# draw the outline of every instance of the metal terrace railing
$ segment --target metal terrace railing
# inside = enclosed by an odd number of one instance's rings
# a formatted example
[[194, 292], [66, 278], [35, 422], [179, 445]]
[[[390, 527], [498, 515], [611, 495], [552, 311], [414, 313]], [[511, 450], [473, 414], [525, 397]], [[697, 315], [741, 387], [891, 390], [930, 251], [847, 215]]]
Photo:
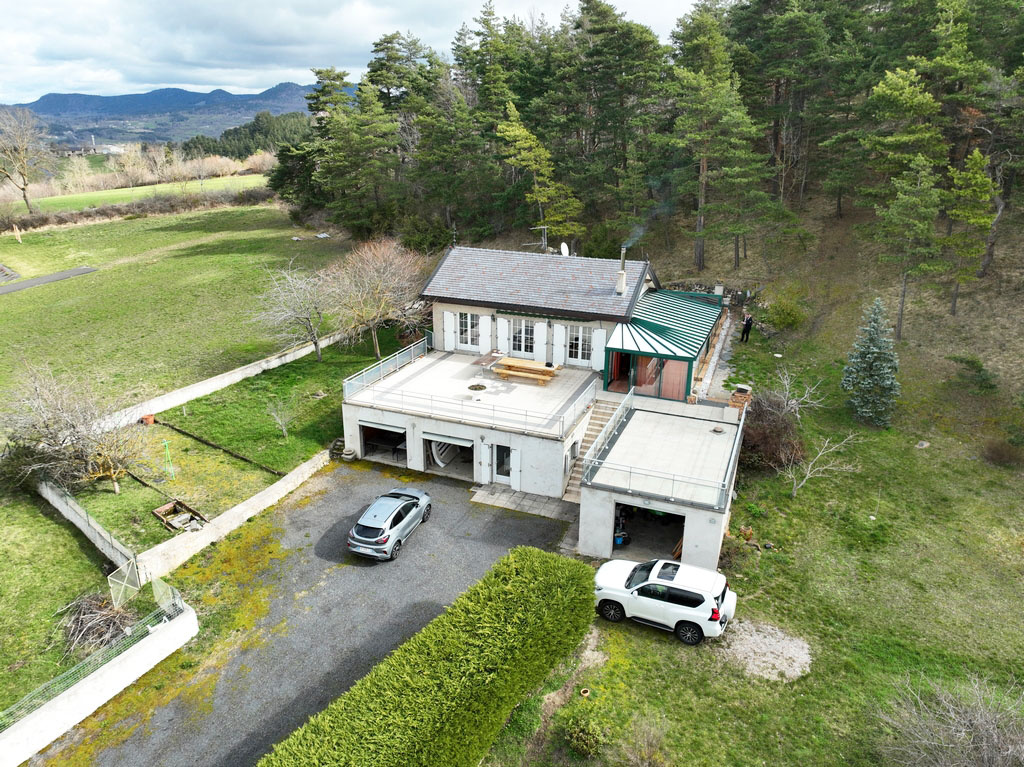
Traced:
[[349, 399], [367, 387], [381, 380], [388, 375], [426, 355], [429, 349], [428, 339], [424, 338], [383, 359], [375, 364], [345, 379], [343, 383], [344, 398]]
[[611, 463], [599, 457], [619, 431], [633, 405], [633, 390], [631, 390], [597, 438], [584, 458], [583, 484], [623, 491], [629, 494], [660, 498], [674, 502], [683, 500], [717, 509], [725, 509], [736, 470], [745, 417], [745, 408], [742, 413], [730, 453], [729, 470], [724, 480], [717, 481]]

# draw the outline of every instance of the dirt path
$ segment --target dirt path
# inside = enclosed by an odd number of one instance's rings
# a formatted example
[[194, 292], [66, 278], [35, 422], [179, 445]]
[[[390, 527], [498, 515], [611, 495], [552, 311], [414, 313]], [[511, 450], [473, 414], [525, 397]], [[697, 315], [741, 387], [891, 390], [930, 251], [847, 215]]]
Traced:
[[591, 627], [579, 650], [577, 666], [561, 688], [546, 695], [543, 700], [541, 710], [541, 724], [527, 745], [523, 764], [528, 765], [536, 763], [539, 759], [545, 745], [555, 712], [567, 703], [574, 692], [579, 678], [586, 669], [602, 665], [608, 660], [607, 654], [596, 649], [599, 637], [596, 627]]
[[186, 248], [210, 243], [229, 238], [238, 236], [240, 232], [232, 231], [225, 231], [211, 234], [162, 246], [111, 261], [103, 265], [105, 267], [116, 266], [144, 261], [157, 258], [171, 252]]

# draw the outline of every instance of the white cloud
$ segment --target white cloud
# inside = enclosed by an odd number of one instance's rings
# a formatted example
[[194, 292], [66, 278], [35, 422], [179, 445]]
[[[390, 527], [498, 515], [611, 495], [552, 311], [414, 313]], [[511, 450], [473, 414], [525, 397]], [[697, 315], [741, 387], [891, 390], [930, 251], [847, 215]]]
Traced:
[[[147, 91], [159, 87], [182, 87], [201, 91], [221, 87], [233, 92], [257, 92], [282, 81], [311, 82], [310, 67], [336, 66], [358, 76], [364, 70], [374, 40], [391, 31], [410, 31], [440, 53], [447, 53], [458, 28], [478, 14], [483, 0], [452, 0], [444, 4], [406, 0], [295, 0], [286, 4], [275, 0], [185, 0], [160, 4], [127, 0], [95, 0], [87, 4], [65, 0], [46, 0], [38, 3], [7, 0], [18, 7], [5, 9], [4, 55], [0, 59], [0, 103], [30, 102], [47, 92], [79, 92], [109, 95]], [[622, 6], [627, 18], [648, 25], [665, 40], [679, 15], [693, 4], [688, 0], [676, 4], [649, 0], [635, 0]], [[566, 4], [557, 0], [495, 0], [498, 16], [543, 17], [556, 25]]]

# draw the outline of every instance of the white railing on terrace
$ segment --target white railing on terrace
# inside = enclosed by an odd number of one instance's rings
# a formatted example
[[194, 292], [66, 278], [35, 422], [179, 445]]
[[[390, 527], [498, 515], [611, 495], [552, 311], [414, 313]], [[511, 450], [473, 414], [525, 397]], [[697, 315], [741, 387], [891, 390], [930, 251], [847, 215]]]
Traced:
[[429, 349], [428, 339], [424, 338], [408, 346], [355, 374], [345, 379], [343, 383], [344, 398], [349, 399], [367, 387], [381, 380], [388, 375], [426, 355]]
[[604, 448], [618, 432], [619, 428], [632, 406], [632, 389], [585, 456], [582, 480], [584, 484], [625, 491], [630, 494], [660, 498], [672, 501], [688, 501], [718, 509], [726, 508], [735, 474], [745, 418], [745, 408], [742, 412], [730, 454], [729, 469], [726, 477], [722, 482], [639, 468], [608, 462], [599, 458]]
[[567, 409], [561, 412], [544, 413], [440, 396], [409, 392], [401, 390], [364, 392], [359, 404], [371, 404], [391, 409], [490, 426], [525, 430], [563, 438], [591, 406], [596, 395], [597, 385], [595, 380], [585, 389]]

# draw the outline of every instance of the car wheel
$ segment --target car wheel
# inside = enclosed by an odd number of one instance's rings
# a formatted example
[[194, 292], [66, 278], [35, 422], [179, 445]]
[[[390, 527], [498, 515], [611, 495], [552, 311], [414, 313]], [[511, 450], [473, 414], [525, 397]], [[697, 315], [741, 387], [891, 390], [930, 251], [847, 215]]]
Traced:
[[696, 623], [681, 621], [676, 626], [674, 632], [676, 637], [685, 644], [693, 646], [700, 644], [704, 638], [704, 634], [701, 628]]
[[602, 601], [598, 609], [599, 614], [605, 619], [611, 622], [621, 622], [625, 617], [625, 613], [623, 608], [619, 603], [612, 601]]
[[427, 505], [424, 509], [422, 516], [422, 522], [427, 522], [430, 516], [432, 509], [431, 504], [427, 504]]
[[391, 551], [389, 556], [389, 560], [396, 560], [399, 556], [401, 549], [402, 545], [402, 541], [396, 541]]

